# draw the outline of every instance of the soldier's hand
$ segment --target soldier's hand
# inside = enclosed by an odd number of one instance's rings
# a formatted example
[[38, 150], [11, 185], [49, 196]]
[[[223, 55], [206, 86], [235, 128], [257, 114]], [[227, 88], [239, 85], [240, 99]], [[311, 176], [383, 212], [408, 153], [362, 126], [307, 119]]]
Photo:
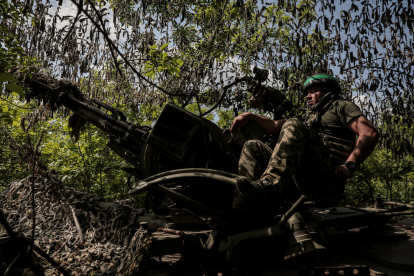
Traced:
[[236, 117], [235, 117], [232, 123], [230, 130], [232, 132], [236, 130], [239, 131], [246, 125], [249, 120], [247, 117], [247, 114], [242, 114]]
[[349, 170], [345, 165], [339, 165], [335, 170], [335, 176], [337, 180], [346, 180], [350, 178], [352, 174]]

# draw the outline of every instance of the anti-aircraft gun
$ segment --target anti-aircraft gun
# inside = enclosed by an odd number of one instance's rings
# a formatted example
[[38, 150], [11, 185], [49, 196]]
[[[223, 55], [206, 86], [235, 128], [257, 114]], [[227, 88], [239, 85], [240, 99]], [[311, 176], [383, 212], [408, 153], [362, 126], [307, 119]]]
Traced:
[[[59, 95], [59, 102], [74, 112], [71, 121], [87, 121], [107, 133], [110, 138], [108, 146], [134, 167], [125, 170], [139, 179], [130, 191], [131, 195], [146, 192], [146, 208], [155, 214], [157, 220], [142, 218], [140, 222], [154, 232], [168, 234], [174, 236], [167, 239], [155, 234], [151, 254], [158, 255], [183, 252], [183, 237], [186, 236], [187, 251], [190, 247], [197, 252], [204, 251], [221, 253], [230, 264], [242, 264], [254, 261], [256, 257], [263, 255], [258, 252], [273, 252], [265, 255], [274, 260], [287, 259], [326, 249], [321, 244], [332, 241], [340, 231], [363, 226], [369, 226], [373, 229], [388, 222], [393, 215], [401, 215], [412, 214], [413, 205], [397, 206], [393, 209], [382, 208], [380, 204], [373, 208], [364, 209], [352, 208], [320, 208], [303, 196], [275, 216], [273, 223], [266, 226], [250, 225], [246, 222], [239, 230], [224, 234], [211, 228], [211, 220], [223, 216], [230, 208], [235, 186], [238, 159], [243, 144], [250, 139], [260, 139], [265, 135], [256, 124], [250, 123], [240, 133], [222, 129], [210, 121], [171, 104], [167, 104], [152, 129], [148, 127], [128, 122], [122, 112], [97, 100], [87, 100], [68, 92], [64, 92]], [[278, 118], [293, 106], [280, 91], [261, 84], [269, 77], [266, 70], [254, 69], [255, 76], [239, 78], [223, 88], [223, 96], [230, 87], [241, 82], [246, 82], [253, 96], [249, 101], [251, 106], [275, 113], [273, 117]], [[198, 230], [185, 232], [186, 229]]]
[[[148, 190], [147, 201], [147, 208], [159, 215], [169, 215], [174, 214], [174, 220], [200, 221], [200, 218], [209, 218], [212, 214], [219, 215], [229, 208], [234, 188], [238, 159], [242, 146], [247, 139], [260, 139], [265, 135], [257, 126], [251, 123], [240, 133], [232, 133], [227, 129], [222, 129], [212, 122], [202, 117], [189, 112], [172, 104], [167, 104], [152, 129], [148, 127], [128, 122], [122, 112], [98, 100], [84, 100], [78, 99], [69, 93], [61, 93], [58, 101], [74, 112], [72, 121], [82, 120], [91, 123], [107, 133], [110, 138], [108, 145], [111, 149], [134, 167], [125, 170], [142, 180], [129, 192], [132, 194]], [[253, 95], [249, 102], [253, 107], [260, 108], [266, 111], [274, 112], [275, 116], [280, 116], [292, 106], [282, 92], [261, 84], [268, 78], [268, 71], [255, 68], [253, 77], [241, 77], [223, 88], [223, 97], [230, 87], [242, 82], [246, 82]], [[179, 210], [170, 207], [176, 203], [176, 198], [193, 206], [183, 207]], [[187, 185], [196, 179], [197, 187]], [[165, 185], [155, 185], [162, 181]], [[169, 188], [170, 184], [175, 188]]]

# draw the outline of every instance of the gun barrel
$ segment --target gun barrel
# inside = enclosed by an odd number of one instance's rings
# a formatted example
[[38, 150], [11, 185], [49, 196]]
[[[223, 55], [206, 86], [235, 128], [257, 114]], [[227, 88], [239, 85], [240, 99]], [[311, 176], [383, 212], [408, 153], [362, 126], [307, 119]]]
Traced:
[[59, 95], [59, 101], [66, 107], [73, 111], [73, 112], [89, 122], [108, 134], [117, 135], [121, 138], [125, 136], [125, 133], [131, 133], [135, 137], [136, 137], [135, 141], [142, 146], [146, 143], [142, 138], [146, 133], [146, 132], [138, 128], [133, 124], [119, 120], [88, 103], [79, 100], [68, 94], [64, 92]]

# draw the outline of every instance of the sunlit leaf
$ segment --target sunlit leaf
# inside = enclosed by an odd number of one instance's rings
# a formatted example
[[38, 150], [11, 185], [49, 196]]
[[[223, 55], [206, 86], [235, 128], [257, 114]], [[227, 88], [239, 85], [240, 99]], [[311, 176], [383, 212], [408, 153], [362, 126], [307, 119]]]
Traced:
[[180, 67], [183, 65], [183, 61], [180, 59], [176, 59], [177, 66]]
[[170, 42], [163, 44], [160, 49], [160, 51], [162, 51], [166, 48], [168, 47], [169, 43]]

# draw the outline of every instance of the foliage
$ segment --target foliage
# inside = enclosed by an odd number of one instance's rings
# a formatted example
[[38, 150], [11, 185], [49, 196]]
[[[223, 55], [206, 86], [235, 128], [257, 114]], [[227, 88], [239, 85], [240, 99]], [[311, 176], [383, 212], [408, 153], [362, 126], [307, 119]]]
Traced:
[[28, 170], [24, 163], [9, 146], [11, 138], [19, 144], [24, 144], [26, 136], [20, 128], [20, 118], [29, 111], [34, 109], [33, 104], [28, 104], [21, 106], [28, 109], [22, 109], [16, 104], [20, 102], [17, 95], [12, 94], [7, 97], [9, 98], [0, 98], [0, 142], [0, 189], [1, 191], [6, 185], [12, 181], [20, 179], [27, 176]]
[[71, 140], [70, 131], [65, 123], [66, 118], [55, 119], [45, 123], [48, 127], [48, 134], [40, 149], [42, 153], [42, 159], [48, 163], [49, 169], [58, 172], [63, 184], [73, 187], [86, 192], [95, 194], [100, 197], [112, 200], [117, 199], [124, 199], [129, 189], [127, 182], [128, 174], [122, 171], [121, 167], [128, 167], [129, 165], [107, 147], [106, 144], [108, 140], [102, 132], [94, 126], [88, 125], [77, 142]]
[[[36, 59], [27, 55], [19, 40], [18, 36], [4, 24], [0, 24], [0, 84], [1, 82], [0, 91], [3, 91], [4, 87], [10, 91], [18, 94], [23, 101], [24, 97], [24, 91], [12, 74], [6, 72], [14, 66], [21, 66], [22, 73], [25, 73], [31, 75], [33, 71], [30, 66], [34, 65]], [[24, 19], [26, 20], [30, 19], [35, 20], [22, 12], [24, 9], [21, 4], [14, 5], [5, 0], [0, 3], [0, 13], [4, 21], [10, 24], [15, 25], [22, 23]], [[10, 124], [11, 122], [10, 118], [16, 114], [9, 114], [5, 109], [3, 104], [2, 114], [0, 114], [0, 119]], [[4, 82], [9, 82], [3, 86]]]
[[[12, 124], [4, 125], [0, 130], [8, 134], [7, 137], [1, 134], [0, 145], [0, 172], [1, 178], [0, 189], [4, 188], [11, 181], [25, 177], [30, 173], [26, 164], [16, 156], [15, 152], [8, 146], [8, 137], [12, 137], [15, 143], [21, 146], [26, 143], [28, 138], [33, 141], [37, 141], [41, 131], [45, 131], [39, 150], [42, 154], [40, 159], [47, 167], [50, 172], [56, 172], [64, 184], [109, 200], [122, 199], [126, 198], [129, 188], [127, 185], [128, 175], [120, 169], [129, 165], [107, 147], [107, 138], [100, 130], [93, 126], [88, 125], [77, 143], [70, 137], [70, 130], [67, 125], [67, 117], [59, 116], [37, 124], [33, 129], [26, 133], [20, 128], [20, 119], [28, 114], [31, 109], [19, 109], [15, 105], [11, 113], [18, 114], [12, 118]], [[16, 96], [9, 96], [10, 101], [16, 100]], [[30, 104], [26, 104], [21, 107], [29, 108]]]
[[9, 106], [10, 104], [5, 101], [1, 99], [0, 100], [0, 120], [4, 123], [8, 124], [12, 124], [13, 120], [14, 119], [12, 118], [17, 116], [17, 110], [12, 110], [14, 111], [9, 110]]
[[[0, 135], [0, 191], [7, 187], [10, 182], [21, 179], [27, 176], [27, 172], [24, 167], [20, 165], [21, 160], [14, 151], [12, 151], [8, 145], [7, 139], [4, 135]], [[15, 139], [20, 140], [16, 133], [11, 133], [14, 135]]]
[[384, 201], [401, 202], [409, 204], [414, 204], [414, 156], [407, 156], [399, 160], [395, 160], [390, 151], [383, 149], [376, 149], [366, 160], [360, 167], [352, 179], [348, 184], [346, 194], [347, 203], [356, 206], [361, 206], [373, 204], [376, 198], [380, 196]]
[[149, 58], [144, 67], [146, 71], [146, 76], [154, 78], [156, 73], [157, 72], [161, 72], [165, 71], [174, 76], [179, 76], [180, 69], [178, 68], [183, 65], [183, 61], [177, 57], [168, 56], [168, 52], [163, 51], [167, 49], [169, 43], [165, 43], [165, 44], [161, 46], [159, 51], [157, 45], [151, 46], [148, 54]]

